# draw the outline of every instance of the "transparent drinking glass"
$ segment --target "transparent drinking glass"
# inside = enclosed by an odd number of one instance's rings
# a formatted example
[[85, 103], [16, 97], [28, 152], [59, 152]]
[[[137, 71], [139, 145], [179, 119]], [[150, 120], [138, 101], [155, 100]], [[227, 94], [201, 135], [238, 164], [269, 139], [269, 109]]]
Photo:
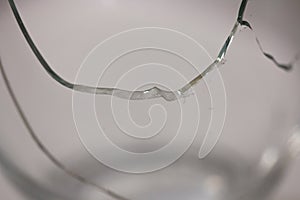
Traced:
[[[221, 63], [202, 78], [178, 99], [151, 98], [142, 100], [121, 98], [117, 90], [116, 96], [89, 93], [64, 87], [50, 76], [39, 61], [21, 32], [9, 3], [3, 0], [0, 4], [0, 23], [1, 27], [0, 44], [1, 69], [0, 86], [1, 94], [0, 175], [1, 198], [8, 199], [136, 199], [142, 200], [163, 199], [249, 200], [270, 198], [300, 151], [300, 129], [296, 126], [300, 123], [299, 63], [295, 57], [299, 51], [299, 3], [295, 1], [249, 1], [244, 16], [254, 30], [244, 25], [234, 29], [241, 1], [180, 1], [176, 0], [154, 1], [121, 0], [77, 1], [14, 1], [30, 36], [43, 57], [57, 74], [72, 83], [97, 87], [119, 88], [130, 91], [144, 91], [144, 96], [161, 90], [176, 91], [204, 71], [217, 57], [232, 29], [237, 32]], [[293, 70], [284, 70], [269, 58], [271, 54], [283, 63], [293, 62]]]

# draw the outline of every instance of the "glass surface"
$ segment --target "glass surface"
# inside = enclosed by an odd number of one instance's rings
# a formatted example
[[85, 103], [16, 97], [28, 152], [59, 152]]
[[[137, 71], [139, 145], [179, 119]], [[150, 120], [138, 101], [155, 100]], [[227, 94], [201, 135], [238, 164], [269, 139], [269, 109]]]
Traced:
[[[277, 189], [284, 176], [294, 164], [293, 160], [299, 150], [299, 140], [295, 126], [300, 122], [299, 61], [295, 62], [293, 70], [285, 72], [262, 54], [255, 40], [256, 35], [265, 50], [273, 55], [282, 63], [292, 62], [299, 51], [299, 3], [295, 1], [250, 1], [244, 17], [250, 22], [254, 30], [240, 28], [228, 51], [223, 66], [210, 72], [205, 79], [193, 86], [189, 94], [178, 101], [170, 102], [160, 99], [137, 101], [123, 100], [115, 97], [78, 93], [61, 86], [46, 73], [30, 49], [22, 35], [7, 1], [0, 1], [1, 42], [0, 53], [2, 65], [16, 97], [33, 130], [52, 155], [68, 169], [92, 183], [110, 190], [127, 199], [264, 199]], [[235, 23], [240, 1], [136, 1], [49, 1], [45, 2], [15, 1], [30, 34], [43, 55], [56, 72], [69, 81], [94, 86], [115, 86], [129, 90], [145, 90], [157, 85], [167, 90], [180, 88], [202, 72], [216, 57]], [[115, 199], [99, 189], [74, 179], [52, 163], [31, 138], [19, 115], [6, 87], [3, 77], [1, 77], [1, 115], [0, 143], [1, 155], [1, 179], [3, 198], [24, 199]], [[115, 151], [99, 136], [103, 133], [121, 149], [141, 155], [163, 149], [167, 144], [175, 144], [169, 150], [152, 157], [134, 157]], [[289, 190], [288, 198], [297, 197], [298, 190]]]

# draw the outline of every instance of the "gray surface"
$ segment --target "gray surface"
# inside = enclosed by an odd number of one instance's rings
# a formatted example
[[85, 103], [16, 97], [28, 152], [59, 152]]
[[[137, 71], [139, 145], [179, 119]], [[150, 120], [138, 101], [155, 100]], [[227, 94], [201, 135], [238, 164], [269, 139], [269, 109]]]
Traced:
[[[39, 1], [16, 1], [19, 7], [25, 22], [42, 52], [57, 72], [67, 79], [74, 80], [77, 71], [86, 54], [97, 44], [111, 35], [134, 27], [155, 26], [171, 28], [188, 34], [204, 45], [211, 55], [215, 56], [233, 24], [239, 4], [239, 1], [176, 1], [172, 0], [158, 1], [106, 1]], [[257, 159], [265, 147], [286, 139], [291, 127], [300, 122], [300, 97], [299, 90], [300, 76], [299, 61], [292, 73], [287, 73], [277, 68], [260, 54], [254, 40], [254, 34], [246, 30], [241, 32], [234, 42], [228, 55], [226, 65], [220, 69], [225, 83], [227, 98], [227, 115], [224, 130], [220, 142], [230, 146], [251, 161]], [[17, 96], [33, 127], [54, 154], [67, 165], [90, 178], [93, 173], [82, 170], [76, 163], [83, 157], [87, 165], [99, 165], [84, 149], [77, 136], [72, 116], [71, 92], [61, 87], [48, 76], [33, 56], [21, 35], [6, 1], [1, 0], [0, 5], [0, 55]], [[62, 192], [77, 188], [78, 184], [55, 168], [39, 151], [29, 137], [16, 112], [1, 79], [0, 78], [1, 110], [0, 117], [1, 147], [24, 171], [53, 190]], [[253, 24], [256, 34], [260, 37], [264, 47], [272, 52], [282, 61], [287, 61], [300, 51], [299, 9], [300, 3], [296, 0], [284, 0], [266, 1], [251, 1], [245, 17]], [[298, 188], [300, 173], [300, 163], [298, 159], [289, 170], [281, 185], [273, 195], [275, 199], [298, 199], [300, 195]], [[0, 193], [2, 199], [25, 199], [5, 178], [0, 172]], [[63, 188], [52, 184], [61, 179], [69, 183]], [[60, 176], [51, 177], [49, 171]], [[199, 85], [197, 89], [204, 90], [205, 86]]]

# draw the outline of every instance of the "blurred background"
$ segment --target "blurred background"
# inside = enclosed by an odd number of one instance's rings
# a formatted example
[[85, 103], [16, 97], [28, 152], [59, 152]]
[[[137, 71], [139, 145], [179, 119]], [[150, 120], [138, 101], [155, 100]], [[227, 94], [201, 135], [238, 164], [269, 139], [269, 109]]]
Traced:
[[[226, 58], [226, 63], [219, 70], [223, 81], [226, 94], [226, 118], [220, 139], [212, 152], [203, 161], [197, 158], [199, 148], [209, 127], [211, 115], [210, 94], [205, 83], [199, 83], [193, 90], [201, 112], [201, 116], [196, 138], [186, 154], [171, 166], [156, 172], [141, 175], [124, 173], [110, 168], [102, 164], [89, 153], [78, 136], [74, 120], [72, 102], [72, 91], [61, 86], [47, 74], [33, 54], [21, 33], [7, 1], [0, 0], [0, 54], [3, 65], [16, 96], [32, 127], [49, 150], [65, 165], [88, 179], [133, 199], [196, 199], [197, 195], [206, 194], [199, 199], [224, 199], [214, 194], [232, 193], [237, 190], [240, 182], [247, 182], [266, 149], [273, 147], [277, 148], [287, 141], [293, 128], [300, 123], [300, 94], [299, 90], [300, 78], [299, 62], [295, 62], [295, 68], [289, 72], [280, 69], [262, 55], [255, 41], [255, 34], [259, 37], [265, 50], [272, 53], [278, 60], [287, 63], [300, 53], [300, 28], [299, 16], [300, 2], [296, 0], [250, 0], [245, 16], [254, 28], [254, 32], [242, 28], [233, 42]], [[16, 0], [17, 7], [32, 37], [44, 56], [55, 71], [67, 80], [75, 82], [77, 72], [90, 51], [107, 38], [120, 32], [139, 27], [162, 27], [178, 31], [188, 35], [201, 44], [214, 60], [229, 33], [236, 19], [240, 1], [236, 0], [159, 0], [148, 1], [132, 0], [80, 0], [24, 1]], [[0, 181], [0, 195], [2, 199], [109, 199], [109, 197], [81, 184], [67, 175], [51, 163], [37, 147], [30, 137], [13, 104], [2, 78], [0, 76], [0, 148], [1, 152]], [[132, 138], [119, 134], [114, 119], [110, 115], [110, 97], [97, 96], [95, 106], [97, 118], [102, 119], [104, 130], [125, 149], [137, 152], [150, 151], [160, 147], [173, 137], [178, 111], [175, 105], [168, 104], [162, 100], [157, 100], [128, 104], [133, 119], [137, 124], [148, 125], [149, 121], [147, 110], [153, 105], [159, 104], [164, 106], [168, 112], [169, 124], [160, 132], [171, 133], [151, 140], [130, 142]], [[299, 198], [300, 161], [299, 157], [286, 168], [284, 175], [269, 198], [276, 200], [283, 199], [295, 200]], [[161, 79], [172, 79], [171, 87], [176, 88], [202, 71], [211, 61], [204, 50], [199, 52], [199, 61], [196, 70], [186, 63], [181, 65], [173, 58], [152, 53], [142, 55], [154, 55], [170, 65], [186, 78], [180, 80], [161, 72]], [[104, 79], [104, 85], [117, 84], [108, 82], [119, 78], [110, 76], [119, 72], [121, 66], [126, 65], [126, 70], [131, 70], [133, 57], [116, 64]], [[141, 80], [155, 78], [159, 72], [143, 74]], [[193, 105], [187, 98], [181, 109], [194, 109]], [[159, 121], [162, 114], [159, 110], [151, 116]], [[218, 74], [213, 74], [212, 78], [207, 80], [208, 84], [213, 83]], [[184, 48], [181, 50], [197, 55], [198, 53]], [[140, 56], [141, 63], [150, 61]], [[166, 194], [162, 191], [164, 187], [169, 188]], [[211, 173], [210, 179], [205, 178], [207, 173]], [[183, 194], [192, 194], [190, 198]], [[86, 107], [81, 107], [83, 113]], [[202, 189], [196, 192], [198, 186]], [[117, 48], [113, 45], [110, 50]], [[259, 173], [252, 176], [259, 177]]]

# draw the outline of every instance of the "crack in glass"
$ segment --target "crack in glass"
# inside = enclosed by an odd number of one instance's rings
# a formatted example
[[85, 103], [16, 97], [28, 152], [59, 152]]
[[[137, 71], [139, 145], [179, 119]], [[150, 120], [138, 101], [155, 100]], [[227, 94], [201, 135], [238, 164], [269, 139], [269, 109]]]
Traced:
[[[86, 93], [105, 95], [110, 95], [125, 99], [134, 100], [141, 100], [157, 98], [163, 98], [167, 101], [173, 101], [186, 96], [189, 89], [196, 84], [209, 72], [223, 64], [224, 59], [232, 41], [236, 35], [239, 27], [245, 26], [252, 30], [250, 23], [244, 20], [244, 14], [248, 1], [249, 0], [242, 0], [239, 10], [237, 19], [228, 37], [222, 47], [216, 59], [200, 74], [181, 88], [177, 90], [173, 91], [164, 90], [156, 87], [141, 91], [130, 91], [117, 88], [109, 88], [95, 87], [84, 85], [80, 85], [72, 83], [64, 79], [51, 68], [36, 46], [28, 32], [25, 26], [13, 0], [8, 0], [11, 8], [21, 31], [34, 54], [37, 58], [42, 66], [53, 79], [62, 85], [67, 88]], [[86, 179], [65, 166], [49, 151], [34, 131], [20, 105], [14, 93], [6, 74], [0, 58], [0, 71], [7, 89], [18, 112], [24, 124], [33, 140], [41, 151], [46, 155], [51, 162], [67, 174], [80, 182], [93, 187], [117, 200], [125, 200], [128, 199], [108, 189], [98, 185]], [[293, 63], [287, 64], [280, 64], [271, 54], [264, 51], [260, 42], [256, 36], [256, 41], [260, 50], [266, 58], [270, 59], [276, 66], [285, 70], [291, 70]]]
[[[168, 101], [174, 101], [180, 98], [185, 97], [190, 95], [187, 93], [190, 88], [196, 84], [208, 73], [214, 69], [224, 64], [223, 60], [224, 60], [231, 43], [236, 35], [237, 31], [240, 26], [245, 26], [252, 30], [252, 28], [249, 22], [244, 20], [244, 15], [248, 1], [249, 0], [242, 0], [238, 13], [237, 19], [228, 37], [222, 47], [216, 59], [201, 73], [181, 88], [173, 91], [167, 90], [162, 89], [156, 86], [146, 90], [138, 91], [140, 90], [132, 91], [118, 88], [100, 87], [95, 87], [91, 86], [72, 83], [68, 81], [63, 78], [53, 70], [42, 55], [37, 47], [33, 41], [25, 26], [17, 8], [13, 0], [8, 0], [12, 10], [20, 29], [31, 49], [43, 67], [52, 78], [65, 87], [79, 92], [95, 94], [100, 95], [109, 95], [117, 97], [124, 99], [133, 100], [142, 100], [158, 98], [162, 98]], [[256, 36], [256, 41], [260, 49], [264, 56], [274, 62], [274, 64], [283, 69], [288, 70], [292, 69], [292, 64], [282, 64], [277, 61], [274, 56], [268, 53], [263, 50], [262, 46], [257, 37]]]

